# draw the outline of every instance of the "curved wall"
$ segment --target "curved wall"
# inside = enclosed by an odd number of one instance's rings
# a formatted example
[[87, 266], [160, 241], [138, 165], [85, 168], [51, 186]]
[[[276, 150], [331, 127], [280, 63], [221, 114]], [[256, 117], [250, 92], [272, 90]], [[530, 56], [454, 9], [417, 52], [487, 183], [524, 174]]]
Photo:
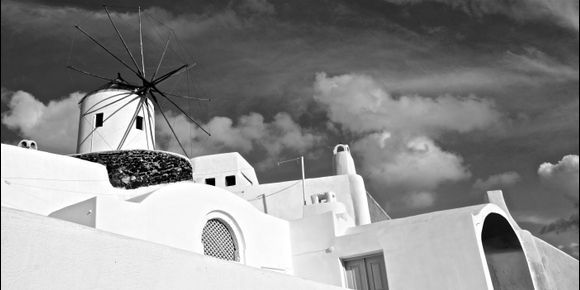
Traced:
[[485, 218], [481, 234], [481, 240], [493, 287], [497, 290], [519, 290], [534, 289], [527, 260], [517, 235], [506, 218], [499, 214], [495, 213], [490, 213]]
[[204, 251], [202, 241], [203, 229], [208, 219], [217, 218], [224, 220], [233, 231], [239, 245], [240, 259], [242, 263], [256, 267], [270, 269], [288, 273], [293, 271], [291, 259], [289, 223], [285, 221], [262, 213], [241, 198], [225, 190], [211, 186], [189, 182], [183, 182], [167, 185], [159, 189], [137, 202], [121, 201], [112, 197], [99, 197], [97, 201], [96, 218], [96, 228], [132, 237], [150, 241], [202, 254]]
[[[104, 151], [117, 150], [129, 125], [138, 107], [139, 100], [139, 96], [126, 89], [116, 89], [112, 88], [97, 91], [88, 95], [81, 100], [78, 138], [77, 145], [77, 153], [84, 153]], [[154, 107], [152, 102], [147, 99], [146, 106], [139, 110], [138, 115], [143, 118], [143, 125], [142, 129], [137, 129], [136, 124], [132, 125], [123, 145], [120, 149], [154, 149], [155, 139], [155, 128]], [[103, 123], [101, 127], [97, 127], [97, 114], [103, 114]]]

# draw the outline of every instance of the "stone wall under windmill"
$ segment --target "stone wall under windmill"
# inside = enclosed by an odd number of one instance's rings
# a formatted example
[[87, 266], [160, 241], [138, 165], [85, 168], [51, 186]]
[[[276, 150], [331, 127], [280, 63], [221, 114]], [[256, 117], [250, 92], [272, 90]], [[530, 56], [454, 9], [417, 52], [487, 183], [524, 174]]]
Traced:
[[177, 182], [182, 181], [193, 181], [193, 176], [192, 167], [190, 161], [184, 157], [174, 154], [162, 151], [140, 150], [124, 150], [120, 151], [111, 151], [72, 155], [73, 157], [101, 164], [106, 166], [111, 184], [115, 187], [119, 188], [132, 189], [147, 186]]

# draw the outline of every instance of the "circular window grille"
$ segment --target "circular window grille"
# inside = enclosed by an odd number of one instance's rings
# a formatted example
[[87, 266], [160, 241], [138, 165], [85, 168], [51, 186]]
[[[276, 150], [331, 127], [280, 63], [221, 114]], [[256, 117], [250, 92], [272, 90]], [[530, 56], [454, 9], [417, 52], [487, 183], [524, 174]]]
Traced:
[[238, 250], [233, 236], [226, 224], [217, 219], [209, 219], [204, 227], [202, 235], [202, 241], [204, 249], [204, 254], [210, 256], [226, 260], [235, 261], [239, 261]]

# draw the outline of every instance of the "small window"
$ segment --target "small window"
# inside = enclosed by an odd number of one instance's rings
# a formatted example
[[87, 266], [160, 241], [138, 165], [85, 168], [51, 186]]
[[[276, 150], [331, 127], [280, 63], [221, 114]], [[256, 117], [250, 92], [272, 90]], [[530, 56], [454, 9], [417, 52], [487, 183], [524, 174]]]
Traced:
[[104, 113], [97, 113], [95, 117], [95, 127], [101, 127], [103, 126], [104, 118]]
[[206, 184], [209, 185], [215, 186], [216, 182], [215, 178], [206, 178], [205, 181]]
[[234, 175], [229, 175], [231, 176], [226, 176], [225, 180], [226, 182], [226, 186], [232, 186], [236, 185], [236, 176]]
[[141, 130], [143, 130], [143, 117], [139, 116], [137, 116], [136, 119], [136, 129]]

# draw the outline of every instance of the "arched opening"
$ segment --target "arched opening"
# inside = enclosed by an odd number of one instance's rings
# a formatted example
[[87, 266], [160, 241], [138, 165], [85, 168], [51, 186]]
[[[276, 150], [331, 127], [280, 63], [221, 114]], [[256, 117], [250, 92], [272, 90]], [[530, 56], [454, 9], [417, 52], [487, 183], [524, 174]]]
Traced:
[[227, 224], [221, 220], [215, 218], [207, 221], [202, 232], [202, 242], [204, 250], [204, 255], [206, 255], [225, 260], [236, 261], [240, 261], [239, 249], [237, 241], [235, 237]]
[[516, 234], [507, 220], [502, 216], [495, 213], [490, 213], [485, 219], [482, 231], [481, 239], [492, 282], [495, 290], [505, 289], [516, 290], [533, 289], [533, 284], [525, 256], [523, 250]]

